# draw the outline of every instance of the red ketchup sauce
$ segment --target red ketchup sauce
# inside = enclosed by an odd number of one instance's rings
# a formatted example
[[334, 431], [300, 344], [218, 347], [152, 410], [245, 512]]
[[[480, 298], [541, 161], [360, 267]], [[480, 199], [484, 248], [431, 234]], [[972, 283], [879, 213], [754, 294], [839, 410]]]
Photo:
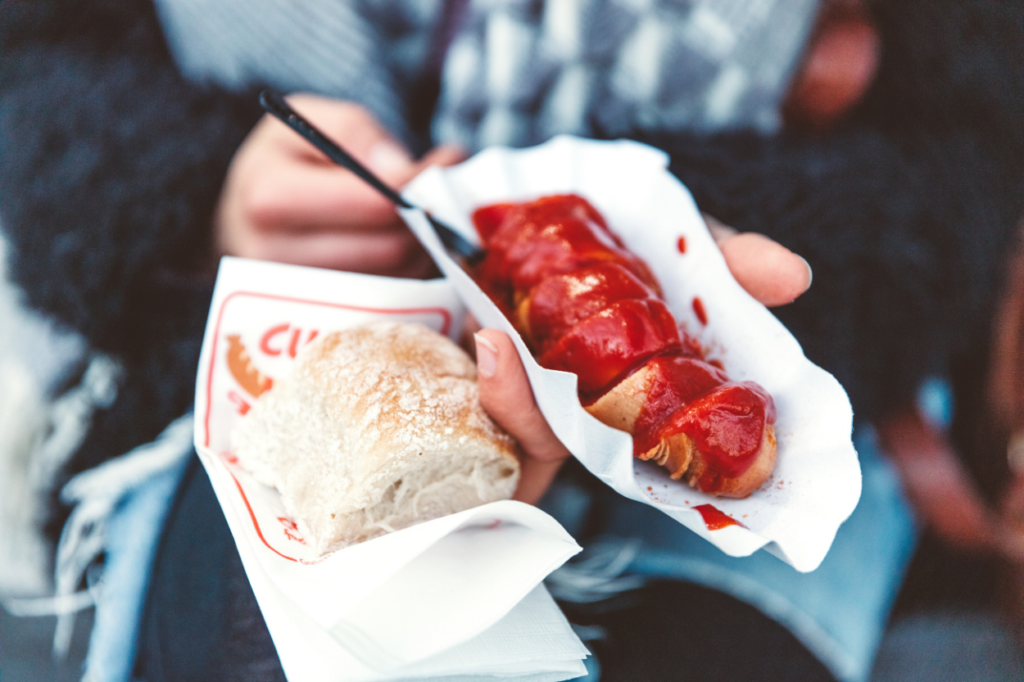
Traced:
[[698, 483], [698, 488], [708, 493], [720, 492], [724, 478], [737, 478], [747, 471], [754, 462], [761, 447], [765, 426], [775, 420], [774, 404], [768, 394], [759, 386], [751, 382], [734, 383], [727, 382], [681, 408], [660, 423], [654, 434], [655, 439], [674, 433], [684, 433], [692, 438], [708, 465], [708, 470]]
[[[633, 430], [635, 455], [655, 447], [665, 434], [683, 432], [691, 438], [705, 456], [706, 470], [698, 488], [713, 493], [720, 479], [741, 476], [756, 459], [766, 423], [774, 422], [774, 406], [769, 395], [756, 384], [730, 382], [722, 370], [704, 361], [697, 344], [681, 332], [660, 295], [660, 287], [645, 263], [626, 250], [620, 239], [609, 230], [603, 218], [586, 200], [574, 195], [555, 195], [524, 203], [488, 205], [474, 212], [473, 221], [488, 251], [473, 276], [527, 339], [541, 366], [576, 373], [580, 400], [587, 406], [644, 365], [654, 375], [650, 391]], [[692, 301], [701, 323], [708, 319], [699, 298]], [[685, 253], [685, 239], [679, 238], [679, 251]]]
[[590, 404], [627, 376], [657, 355], [681, 351], [679, 332], [674, 320], [666, 305], [660, 300], [648, 298], [619, 300], [600, 312], [578, 323], [552, 347], [538, 358], [538, 362], [546, 368], [572, 372], [578, 375], [578, 390], [583, 404]]
[[692, 508], [700, 513], [708, 530], [713, 531], [722, 529], [732, 525], [743, 527], [742, 524], [710, 504], [705, 504]]
[[677, 249], [680, 254], [685, 254], [687, 249], [687, 244], [685, 236], [679, 236], [677, 243]]
[[705, 308], [700, 298], [695, 297], [692, 302], [692, 307], [698, 319], [702, 325], [707, 325], [708, 320]]
[[546, 277], [530, 291], [528, 317], [530, 335], [545, 343], [536, 348], [541, 352], [571, 330], [576, 323], [600, 312], [612, 304], [622, 300], [656, 298], [653, 291], [627, 269], [616, 263], [604, 263], [570, 272]]

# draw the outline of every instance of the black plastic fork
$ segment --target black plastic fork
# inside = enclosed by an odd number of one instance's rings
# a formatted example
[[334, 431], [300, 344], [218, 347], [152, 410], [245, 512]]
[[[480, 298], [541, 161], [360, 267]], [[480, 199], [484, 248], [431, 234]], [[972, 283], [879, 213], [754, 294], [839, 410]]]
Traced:
[[[292, 108], [278, 92], [266, 88], [260, 95], [260, 104], [264, 109], [287, 125], [334, 162], [353, 172], [396, 206], [402, 208], [417, 208], [379, 178]], [[447, 249], [468, 264], [474, 264], [483, 258], [485, 252], [454, 230], [425, 212], [440, 240]]]

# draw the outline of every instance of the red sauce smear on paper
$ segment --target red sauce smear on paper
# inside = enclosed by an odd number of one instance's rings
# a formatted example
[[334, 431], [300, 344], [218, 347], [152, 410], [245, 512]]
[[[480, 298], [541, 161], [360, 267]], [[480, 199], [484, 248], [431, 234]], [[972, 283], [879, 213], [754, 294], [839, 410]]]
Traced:
[[687, 249], [687, 244], [685, 236], [679, 236], [677, 243], [677, 248], [680, 254], [685, 254]]
[[705, 504], [692, 508], [700, 513], [709, 531], [719, 530], [733, 525], [741, 527], [746, 527], [742, 524], [710, 504]]

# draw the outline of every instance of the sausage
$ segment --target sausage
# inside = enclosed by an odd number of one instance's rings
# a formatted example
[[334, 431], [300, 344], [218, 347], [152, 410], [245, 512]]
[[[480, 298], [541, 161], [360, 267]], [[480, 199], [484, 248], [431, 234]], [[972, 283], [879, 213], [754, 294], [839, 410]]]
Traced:
[[664, 466], [671, 477], [712, 495], [742, 498], [760, 487], [774, 468], [777, 448], [774, 434], [775, 408], [771, 396], [755, 382], [732, 382], [723, 370], [705, 361], [698, 344], [682, 332], [662, 298], [660, 286], [645, 263], [629, 251], [590, 202], [576, 195], [552, 195], [528, 202], [490, 205], [474, 211], [473, 220], [488, 251], [473, 272], [474, 278], [514, 324], [543, 368], [572, 372], [578, 376], [578, 393], [584, 408], [603, 423], [633, 435], [634, 456]]

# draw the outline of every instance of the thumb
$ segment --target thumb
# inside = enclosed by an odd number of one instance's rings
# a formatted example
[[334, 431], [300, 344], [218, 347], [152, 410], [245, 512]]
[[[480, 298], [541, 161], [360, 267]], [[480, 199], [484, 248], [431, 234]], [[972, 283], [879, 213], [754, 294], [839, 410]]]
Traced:
[[731, 236], [719, 241], [718, 245], [729, 268], [738, 283], [757, 300], [769, 307], [788, 304], [805, 292], [811, 286], [812, 272], [807, 261], [780, 244], [761, 234], [749, 232]]
[[435, 166], [446, 167], [460, 163], [468, 157], [468, 153], [460, 147], [453, 145], [443, 145], [432, 149], [418, 162], [419, 170], [423, 170], [430, 166]]
[[507, 335], [497, 330], [485, 329], [474, 334], [476, 344], [481, 404], [494, 420], [519, 442], [522, 452], [520, 484], [514, 497], [519, 500], [534, 504], [543, 495], [564, 461], [571, 454], [554, 433], [537, 405], [524, 368], [514, 345]]

